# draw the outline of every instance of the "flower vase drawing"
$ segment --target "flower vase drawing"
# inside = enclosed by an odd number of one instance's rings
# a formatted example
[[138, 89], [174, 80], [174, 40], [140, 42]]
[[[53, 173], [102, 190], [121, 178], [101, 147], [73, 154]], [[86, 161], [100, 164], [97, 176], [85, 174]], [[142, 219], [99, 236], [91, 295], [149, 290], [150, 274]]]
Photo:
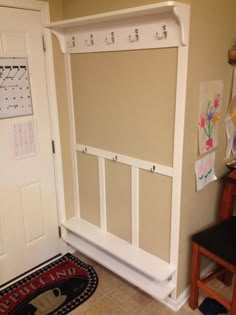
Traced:
[[198, 124], [199, 130], [199, 148], [200, 154], [202, 154], [210, 151], [216, 147], [218, 143], [218, 125], [220, 118], [220, 112], [222, 96], [223, 85], [222, 81], [213, 81], [211, 82], [205, 82], [201, 83], [200, 90], [200, 115]]

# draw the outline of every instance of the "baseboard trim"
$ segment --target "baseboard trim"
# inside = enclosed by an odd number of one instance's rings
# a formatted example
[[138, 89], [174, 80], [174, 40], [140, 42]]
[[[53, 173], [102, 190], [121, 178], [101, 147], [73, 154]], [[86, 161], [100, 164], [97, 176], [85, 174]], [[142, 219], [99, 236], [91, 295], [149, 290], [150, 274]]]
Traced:
[[75, 253], [77, 249], [76, 249], [69, 244], [64, 241], [63, 238], [60, 238], [60, 246], [61, 254], [63, 255], [67, 253], [73, 254]]
[[187, 287], [178, 297], [175, 301], [172, 297], [167, 297], [165, 301], [163, 301], [165, 305], [172, 309], [172, 310], [177, 311], [188, 301], [189, 295], [189, 287]]
[[[190, 287], [188, 286], [178, 297], [175, 301], [172, 297], [168, 297], [163, 301], [162, 302], [167, 306], [172, 309], [172, 310], [177, 311], [188, 301], [189, 297], [189, 295]], [[207, 267], [203, 269], [201, 273], [201, 277], [207, 276], [209, 273], [213, 271], [215, 267], [215, 263], [211, 262]]]

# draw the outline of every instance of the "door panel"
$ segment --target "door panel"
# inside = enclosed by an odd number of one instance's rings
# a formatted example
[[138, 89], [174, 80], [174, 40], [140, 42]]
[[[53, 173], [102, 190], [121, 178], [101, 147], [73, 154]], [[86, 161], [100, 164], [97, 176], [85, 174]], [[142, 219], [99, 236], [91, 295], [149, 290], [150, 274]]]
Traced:
[[9, 31], [11, 32], [4, 31], [6, 32], [1, 32], [2, 43], [3, 51], [4, 56], [14, 56], [16, 53], [18, 57], [19, 56], [25, 56], [25, 52], [27, 51], [27, 37], [26, 39], [27, 33], [25, 32], [19, 32]]
[[[42, 44], [42, 30], [40, 12], [12, 8], [0, 7], [0, 65], [3, 57], [27, 58], [29, 74], [26, 78], [30, 83], [33, 111], [33, 115], [0, 119], [0, 142], [1, 146], [0, 155], [0, 284], [9, 280], [60, 253], [59, 244], [55, 182], [53, 158], [51, 144], [51, 134], [44, 54]], [[1, 89], [5, 87], [9, 88], [11, 76], [7, 77], [8, 82], [2, 83], [0, 75], [0, 109], [1, 107]], [[38, 146], [31, 156], [27, 155], [27, 146], [33, 143]], [[19, 157], [16, 153], [18, 144], [25, 153]], [[34, 129], [24, 129], [25, 125], [32, 125]], [[19, 143], [26, 140], [32, 143]], [[17, 84], [11, 88], [18, 88]], [[14, 137], [18, 137], [15, 142]], [[26, 137], [25, 132], [29, 133]]]
[[20, 187], [20, 188], [22, 215], [24, 219], [24, 228], [25, 232], [26, 244], [29, 245], [43, 237], [46, 237], [45, 226], [42, 203], [42, 198], [41, 185], [39, 181], [35, 183], [31, 183]]

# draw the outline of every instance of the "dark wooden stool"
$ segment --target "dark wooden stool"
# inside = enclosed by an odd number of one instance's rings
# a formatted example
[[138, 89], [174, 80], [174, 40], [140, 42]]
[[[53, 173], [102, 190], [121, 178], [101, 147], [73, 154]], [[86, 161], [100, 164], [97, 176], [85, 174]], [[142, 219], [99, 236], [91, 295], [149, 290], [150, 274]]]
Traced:
[[[190, 299], [189, 304], [192, 309], [198, 308], [199, 289], [200, 289], [223, 305], [230, 311], [231, 315], [236, 315], [236, 278], [235, 276], [233, 287], [233, 296], [232, 301], [228, 301], [222, 296], [207, 286], [208, 281], [216, 277], [227, 285], [232, 284], [232, 275], [236, 273], [236, 217], [233, 217], [234, 206], [234, 202], [236, 194], [236, 170], [233, 170], [220, 180], [224, 183], [224, 187], [221, 200], [220, 213], [220, 223], [199, 233], [195, 234], [192, 238], [192, 250], [191, 273]], [[202, 255], [206, 256], [220, 266], [216, 270], [206, 277], [200, 280], [201, 258]]]
[[[208, 281], [216, 277], [228, 272], [235, 274], [236, 272], [236, 217], [232, 217], [226, 220], [225, 220], [214, 226], [194, 235], [192, 238], [192, 254], [190, 298], [189, 304], [192, 309], [198, 308], [199, 289], [202, 289], [205, 293], [213, 298], [223, 305], [228, 309], [231, 315], [236, 315], [236, 277], [234, 278], [233, 289], [233, 294], [232, 301], [227, 301], [224, 297], [206, 285]], [[207, 256], [209, 258], [220, 266], [210, 275], [200, 280], [201, 259], [201, 255]]]

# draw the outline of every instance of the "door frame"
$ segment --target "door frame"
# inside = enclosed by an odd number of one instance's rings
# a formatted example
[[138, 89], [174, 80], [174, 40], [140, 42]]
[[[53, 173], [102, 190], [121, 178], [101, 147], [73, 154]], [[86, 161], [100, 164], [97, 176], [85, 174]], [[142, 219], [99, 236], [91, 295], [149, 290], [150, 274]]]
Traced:
[[[56, 191], [57, 211], [59, 226], [61, 222], [65, 221], [65, 203], [64, 186], [63, 173], [62, 162], [61, 145], [59, 123], [55, 78], [53, 55], [52, 39], [50, 30], [47, 29], [43, 26], [50, 23], [49, 6], [48, 2], [41, 1], [37, 0], [0, 0], [0, 7], [5, 7], [39, 11], [41, 15], [42, 26], [42, 30], [46, 47], [45, 56], [45, 65], [47, 85], [49, 107], [49, 111], [51, 128], [51, 134], [55, 144], [56, 152], [53, 156], [54, 166], [55, 179]], [[63, 247], [60, 241], [61, 250]]]

